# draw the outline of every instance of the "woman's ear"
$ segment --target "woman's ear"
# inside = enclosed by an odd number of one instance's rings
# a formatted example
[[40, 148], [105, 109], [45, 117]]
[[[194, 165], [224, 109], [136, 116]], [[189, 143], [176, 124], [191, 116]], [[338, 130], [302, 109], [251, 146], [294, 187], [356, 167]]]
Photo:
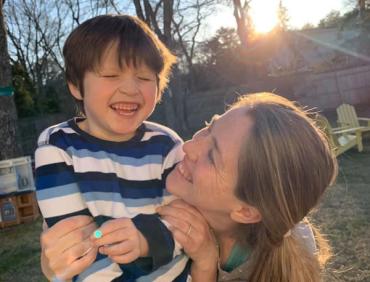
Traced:
[[248, 224], [256, 223], [261, 221], [262, 217], [258, 209], [252, 206], [246, 204], [242, 204], [236, 209], [231, 211], [230, 216], [232, 220], [239, 223]]
[[72, 95], [78, 100], [83, 100], [80, 90], [73, 84], [69, 82], [68, 83], [68, 87]]

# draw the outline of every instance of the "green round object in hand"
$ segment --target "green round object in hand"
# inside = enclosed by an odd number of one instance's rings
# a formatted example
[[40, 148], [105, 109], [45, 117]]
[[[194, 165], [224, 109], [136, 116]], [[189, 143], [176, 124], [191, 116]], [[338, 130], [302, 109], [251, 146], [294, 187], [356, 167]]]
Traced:
[[94, 237], [97, 239], [101, 238], [103, 235], [101, 231], [100, 230], [96, 230], [95, 232], [94, 230]]

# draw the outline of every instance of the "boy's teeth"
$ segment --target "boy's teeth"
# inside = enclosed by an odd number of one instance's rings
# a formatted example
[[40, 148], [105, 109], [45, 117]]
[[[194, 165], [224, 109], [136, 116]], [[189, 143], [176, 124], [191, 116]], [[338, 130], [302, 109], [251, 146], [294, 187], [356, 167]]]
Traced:
[[137, 109], [138, 108], [138, 104], [129, 104], [119, 103], [121, 104], [116, 104], [112, 105], [112, 109], [113, 108], [117, 110], [125, 110], [132, 111]]

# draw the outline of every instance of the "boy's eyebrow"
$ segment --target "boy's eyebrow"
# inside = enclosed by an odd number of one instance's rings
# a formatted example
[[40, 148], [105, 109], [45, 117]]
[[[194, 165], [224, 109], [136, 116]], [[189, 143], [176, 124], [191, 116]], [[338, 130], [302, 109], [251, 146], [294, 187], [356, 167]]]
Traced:
[[102, 67], [97, 68], [96, 72], [100, 74], [104, 72], [116, 72], [120, 71], [120, 68], [116, 66], [111, 66], [107, 67], [104, 68]]
[[[217, 139], [211, 134], [211, 138], [212, 140], [213, 146], [217, 152], [220, 157], [221, 162], [221, 166], [223, 166], [223, 159], [222, 155]], [[216, 114], [212, 118], [208, 128], [209, 132], [211, 133], [212, 129], [214, 126], [215, 121], [220, 117], [220, 116]]]

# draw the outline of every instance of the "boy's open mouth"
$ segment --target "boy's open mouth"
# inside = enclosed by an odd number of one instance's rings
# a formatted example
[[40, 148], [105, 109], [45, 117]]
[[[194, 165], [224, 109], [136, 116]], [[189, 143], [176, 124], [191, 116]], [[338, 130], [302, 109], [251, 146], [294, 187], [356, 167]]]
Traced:
[[121, 103], [117, 103], [110, 105], [110, 108], [116, 112], [117, 114], [125, 116], [131, 116], [135, 114], [139, 108], [139, 104], [135, 103], [125, 103], [119, 102]]

